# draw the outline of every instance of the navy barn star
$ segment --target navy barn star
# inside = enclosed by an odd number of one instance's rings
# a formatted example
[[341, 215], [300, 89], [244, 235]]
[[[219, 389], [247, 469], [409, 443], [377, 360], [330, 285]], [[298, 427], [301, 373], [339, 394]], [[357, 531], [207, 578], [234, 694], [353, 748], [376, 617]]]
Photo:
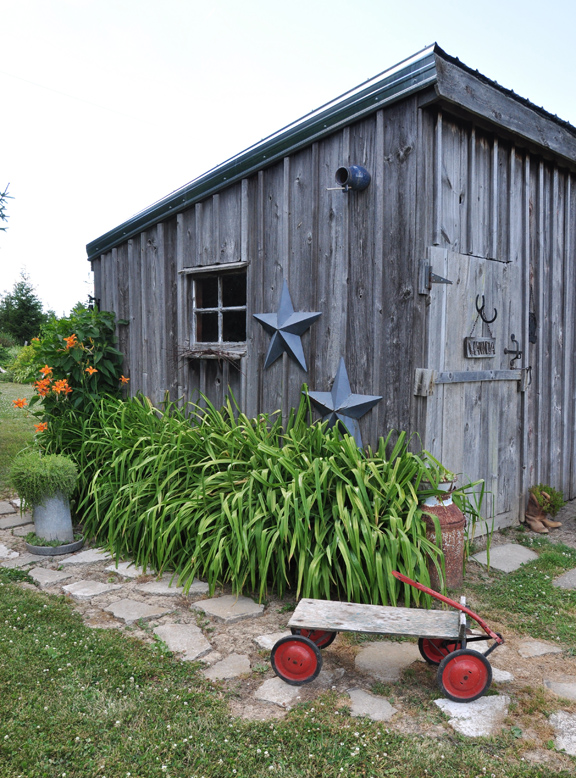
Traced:
[[301, 337], [322, 314], [318, 312], [295, 312], [290, 295], [287, 282], [284, 281], [278, 313], [265, 313], [253, 315], [262, 325], [267, 332], [271, 333], [272, 337], [265, 361], [264, 368], [268, 368], [285, 352], [301, 366], [303, 370], [307, 371], [306, 363], [301, 341]]
[[328, 427], [332, 428], [335, 424], [342, 424], [354, 439], [358, 447], [362, 449], [362, 442], [358, 420], [383, 398], [379, 396], [352, 394], [344, 359], [341, 358], [331, 392], [308, 392], [310, 399], [322, 415], [322, 421], [328, 421]]

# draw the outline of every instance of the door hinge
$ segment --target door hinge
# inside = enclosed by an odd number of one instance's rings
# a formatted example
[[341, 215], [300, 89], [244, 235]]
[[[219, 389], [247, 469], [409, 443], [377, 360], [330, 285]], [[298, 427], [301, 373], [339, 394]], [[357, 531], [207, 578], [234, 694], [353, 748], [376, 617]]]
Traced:
[[418, 293], [424, 295], [429, 295], [432, 285], [433, 284], [451, 284], [453, 282], [432, 272], [432, 266], [429, 261], [424, 259], [419, 261], [419, 274]]

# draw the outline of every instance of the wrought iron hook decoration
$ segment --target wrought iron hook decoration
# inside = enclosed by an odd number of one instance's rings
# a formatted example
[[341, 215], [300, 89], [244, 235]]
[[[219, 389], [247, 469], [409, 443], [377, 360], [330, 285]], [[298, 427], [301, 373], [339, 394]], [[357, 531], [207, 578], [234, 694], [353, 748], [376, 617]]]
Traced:
[[484, 313], [485, 303], [485, 297], [486, 296], [482, 295], [482, 303], [480, 307], [479, 302], [480, 295], [476, 295], [476, 309], [482, 320], [483, 321], [488, 324], [493, 323], [496, 319], [498, 314], [496, 308], [494, 308], [494, 316], [490, 319], [486, 318]]

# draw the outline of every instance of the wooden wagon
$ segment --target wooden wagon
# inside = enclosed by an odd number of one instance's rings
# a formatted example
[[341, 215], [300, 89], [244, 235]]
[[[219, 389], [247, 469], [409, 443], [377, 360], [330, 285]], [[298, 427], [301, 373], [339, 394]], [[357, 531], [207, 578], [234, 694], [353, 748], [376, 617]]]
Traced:
[[[322, 667], [321, 651], [332, 643], [338, 632], [354, 632], [418, 637], [419, 652], [427, 663], [438, 667], [436, 681], [447, 698], [460, 702], [469, 702], [480, 697], [489, 689], [492, 679], [491, 665], [487, 657], [497, 646], [504, 643], [502, 636], [492, 630], [479, 616], [466, 607], [465, 597], [458, 603], [416, 582], [393, 570], [396, 578], [452, 606], [454, 611], [429, 610], [306, 599], [300, 601], [288, 624], [293, 634], [277, 641], [272, 650], [271, 661], [275, 673], [288, 684], [299, 685], [312, 682], [318, 675]], [[484, 654], [467, 647], [471, 642], [494, 640]], [[485, 635], [471, 635], [466, 616], [471, 617], [484, 631]]]

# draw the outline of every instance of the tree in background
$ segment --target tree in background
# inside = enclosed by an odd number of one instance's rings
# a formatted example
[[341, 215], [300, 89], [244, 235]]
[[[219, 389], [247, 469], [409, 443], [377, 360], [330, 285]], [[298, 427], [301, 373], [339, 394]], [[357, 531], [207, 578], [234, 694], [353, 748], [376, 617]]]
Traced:
[[0, 331], [12, 337], [21, 345], [39, 335], [42, 327], [51, 316], [43, 312], [42, 303], [36, 294], [28, 276], [21, 271], [21, 279], [15, 283], [11, 292], [5, 293], [0, 302]]
[[[7, 199], [12, 199], [8, 192], [9, 185], [7, 185], [4, 191], [0, 191], [0, 222], [4, 222], [8, 220], [8, 216], [6, 212], [7, 202], [6, 204]], [[5, 231], [7, 228], [7, 226], [0, 226], [0, 231]]]

